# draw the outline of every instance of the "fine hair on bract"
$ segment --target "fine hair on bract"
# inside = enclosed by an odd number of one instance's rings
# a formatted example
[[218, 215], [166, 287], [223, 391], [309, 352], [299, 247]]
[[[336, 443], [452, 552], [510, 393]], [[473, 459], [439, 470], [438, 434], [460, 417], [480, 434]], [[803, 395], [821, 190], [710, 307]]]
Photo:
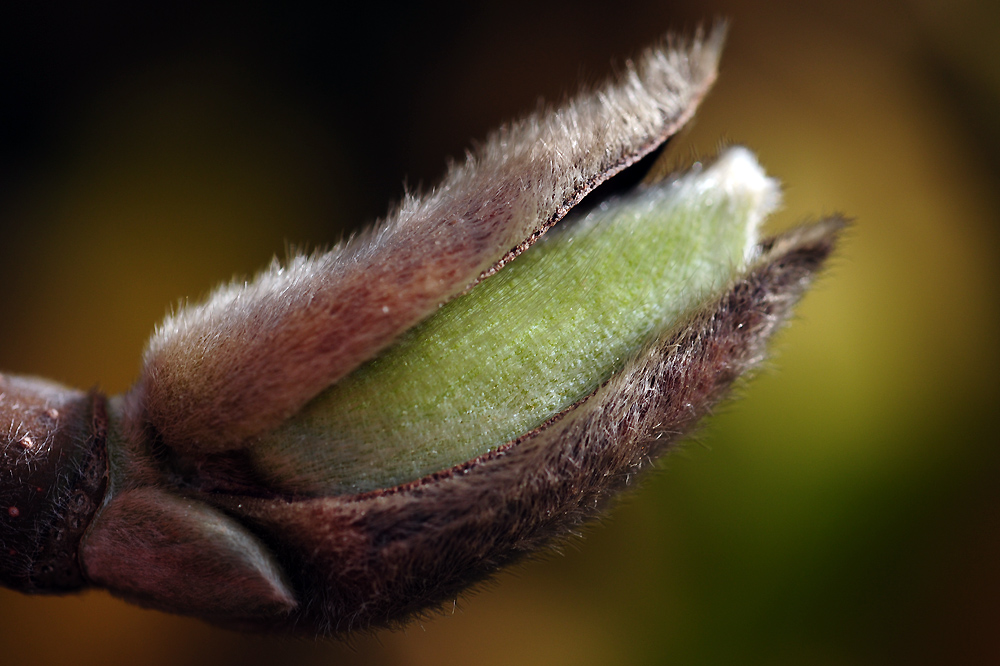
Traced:
[[514, 258], [599, 184], [658, 147], [688, 121], [715, 78], [725, 30], [722, 24], [690, 41], [672, 38], [642, 54], [618, 79], [597, 90], [579, 96], [557, 109], [535, 114], [498, 130], [462, 163], [453, 164], [441, 183], [423, 198], [407, 197], [385, 221], [327, 253], [293, 258], [287, 265], [273, 267], [250, 284], [234, 283], [215, 292], [205, 304], [172, 315], [157, 330], [149, 344], [138, 387], [149, 422], [170, 445], [193, 453], [234, 449], [250, 437], [277, 425], [325, 388], [357, 367], [446, 301]]

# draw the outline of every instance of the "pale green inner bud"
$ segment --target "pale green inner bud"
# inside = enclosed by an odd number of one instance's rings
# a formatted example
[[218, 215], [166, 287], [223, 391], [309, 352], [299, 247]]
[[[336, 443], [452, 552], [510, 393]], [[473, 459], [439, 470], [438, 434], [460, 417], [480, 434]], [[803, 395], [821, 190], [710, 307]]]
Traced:
[[779, 189], [745, 148], [731, 148], [708, 168], [696, 167], [685, 176], [639, 188], [626, 197], [608, 200], [581, 219], [564, 221], [513, 262], [400, 338], [392, 347], [316, 397], [300, 413], [250, 447], [258, 470], [281, 489], [310, 494], [347, 494], [394, 486], [472, 459], [526, 433], [584, 397], [614, 374], [654, 333], [668, 327], [726, 286], [751, 260], [759, 222], [778, 205]]

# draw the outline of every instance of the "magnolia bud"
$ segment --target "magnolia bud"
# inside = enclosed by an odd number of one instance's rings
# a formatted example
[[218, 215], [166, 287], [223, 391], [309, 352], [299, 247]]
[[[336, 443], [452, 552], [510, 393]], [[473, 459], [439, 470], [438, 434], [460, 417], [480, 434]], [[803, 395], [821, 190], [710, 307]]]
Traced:
[[536, 551], [593, 516], [649, 462], [666, 450], [721, 398], [735, 379], [763, 359], [766, 344], [831, 251], [842, 222], [836, 218], [760, 242], [757, 227], [779, 201], [778, 188], [746, 149], [733, 147], [708, 166], [697, 164], [685, 176], [653, 177], [622, 196], [593, 195], [585, 210], [566, 215], [601, 183], [654, 151], [687, 121], [713, 81], [724, 30], [652, 49], [606, 88], [503, 128], [423, 199], [409, 198], [381, 225], [329, 251], [273, 266], [250, 283], [219, 288], [205, 303], [168, 317], [151, 339], [138, 383], [124, 396], [87, 395], [40, 381], [9, 377], [0, 381], [0, 423], [10, 423], [0, 460], [0, 575], [5, 584], [31, 593], [97, 585], [136, 603], [236, 627], [326, 634], [397, 623], [446, 601], [509, 562]]

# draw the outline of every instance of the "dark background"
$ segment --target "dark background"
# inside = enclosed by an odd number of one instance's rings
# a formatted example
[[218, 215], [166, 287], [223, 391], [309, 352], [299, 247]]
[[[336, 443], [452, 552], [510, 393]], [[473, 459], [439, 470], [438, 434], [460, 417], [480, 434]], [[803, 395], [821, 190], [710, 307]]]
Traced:
[[5, 664], [511, 663], [882, 664], [1000, 663], [1000, 456], [995, 439], [998, 374], [998, 248], [1000, 141], [1000, 9], [986, 0], [797, 3], [799, 2], [521, 2], [396, 7], [367, 2], [342, 11], [295, 3], [4, 2], [0, 13], [0, 368], [119, 393], [132, 383], [146, 337], [167, 308], [236, 275], [250, 275], [289, 245], [309, 247], [334, 242], [346, 229], [382, 216], [403, 185], [432, 185], [446, 164], [497, 124], [600, 78], [667, 29], [685, 31], [721, 15], [733, 21], [720, 79], [690, 131], [671, 147], [679, 159], [715, 152], [721, 141], [747, 143], [786, 185], [786, 205], [771, 229], [839, 210], [858, 219], [831, 270], [805, 300], [764, 372], [600, 525], [564, 551], [517, 567], [440, 617], [345, 644], [246, 636], [123, 604], [98, 591], [67, 598], [31, 598], [0, 590], [0, 660]]

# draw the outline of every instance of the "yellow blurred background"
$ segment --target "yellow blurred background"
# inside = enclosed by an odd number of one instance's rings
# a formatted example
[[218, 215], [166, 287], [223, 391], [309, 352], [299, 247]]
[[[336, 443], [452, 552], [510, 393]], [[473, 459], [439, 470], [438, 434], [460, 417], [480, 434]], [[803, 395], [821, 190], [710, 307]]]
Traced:
[[839, 210], [857, 219], [829, 271], [806, 298], [766, 368], [681, 451], [668, 459], [604, 521], [562, 550], [515, 568], [437, 617], [343, 643], [249, 636], [126, 605], [99, 591], [63, 598], [27, 597], [0, 589], [0, 664], [546, 664], [883, 664], [1000, 663], [1000, 458], [995, 431], [998, 387], [998, 224], [1000, 220], [1000, 7], [987, 0], [860, 2], [566, 2], [517, 0], [496, 5], [357, 6], [349, 12], [294, 2], [192, 3], [5, 3], [0, 18], [0, 369], [118, 393], [134, 380], [145, 340], [168, 308], [234, 276], [247, 276], [290, 247], [317, 247], [384, 213], [403, 185], [432, 185], [446, 163], [497, 124], [595, 80], [667, 29], [684, 30], [722, 15], [732, 19], [720, 80], [690, 130], [670, 148], [679, 158], [715, 152], [721, 141], [745, 143], [786, 186], [785, 208], [772, 222], [773, 230]]

